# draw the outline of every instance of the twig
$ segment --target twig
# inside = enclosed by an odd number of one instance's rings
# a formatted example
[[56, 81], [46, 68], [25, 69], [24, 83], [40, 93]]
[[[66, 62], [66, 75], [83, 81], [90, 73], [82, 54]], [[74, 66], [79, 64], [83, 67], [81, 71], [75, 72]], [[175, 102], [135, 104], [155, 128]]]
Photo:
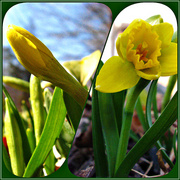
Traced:
[[153, 161], [152, 160], [149, 164], [149, 166], [144, 175], [146, 176], [151, 169], [153, 165]]
[[166, 175], [167, 173], [160, 175], [148, 176], [144, 174], [140, 173], [140, 172], [133, 169], [130, 170], [140, 175], [144, 178], [151, 178], [160, 177]]

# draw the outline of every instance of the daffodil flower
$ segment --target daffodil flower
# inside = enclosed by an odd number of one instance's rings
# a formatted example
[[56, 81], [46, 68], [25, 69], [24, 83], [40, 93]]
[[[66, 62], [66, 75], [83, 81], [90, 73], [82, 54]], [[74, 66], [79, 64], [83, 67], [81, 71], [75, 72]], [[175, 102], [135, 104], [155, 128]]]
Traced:
[[64, 62], [63, 65], [66, 68], [71, 72], [82, 85], [83, 86], [85, 86], [90, 78], [91, 78], [97, 67], [101, 54], [101, 53], [98, 49], [88, 56], [84, 57], [80, 60], [73, 60]]
[[177, 74], [177, 43], [171, 42], [173, 34], [173, 28], [171, 24], [167, 23], [163, 23], [152, 25], [141, 19], [136, 19], [131, 23], [123, 33], [119, 35], [116, 42], [116, 46], [117, 52], [119, 56], [114, 56], [107, 60], [101, 69], [99, 74], [96, 80], [96, 90], [103, 92], [110, 93], [117, 92], [126, 89], [130, 88], [136, 85], [141, 77], [148, 80], [154, 80], [162, 76], [168, 76], [172, 75]]
[[22, 65], [31, 73], [43, 80], [50, 82], [56, 86], [60, 87], [62, 89], [75, 99], [81, 106], [83, 109], [88, 94], [87, 90], [80, 85], [81, 84], [67, 72], [56, 59], [48, 48], [38, 39], [32, 34], [26, 30], [20, 27], [13, 25], [9, 25], [8, 27], [7, 34], [7, 38], [17, 58]]

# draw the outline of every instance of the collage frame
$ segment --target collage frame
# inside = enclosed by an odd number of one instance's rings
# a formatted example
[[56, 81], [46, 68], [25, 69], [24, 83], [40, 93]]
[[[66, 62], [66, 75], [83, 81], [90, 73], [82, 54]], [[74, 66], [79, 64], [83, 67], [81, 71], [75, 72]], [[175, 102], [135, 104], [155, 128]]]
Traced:
[[[112, 25], [116, 17], [122, 10], [130, 5], [141, 2], [156, 2], [161, 3], [169, 7], [174, 13], [177, 19], [177, 20], [178, 27], [180, 27], [179, 23], [180, 11], [180, 2], [179, 0], [175, 0], [171, 1], [172, 0], [157, 1], [153, 0], [149, 1], [148, 0], [140, 1], [142, 0], [137, 1], [129, 0], [125, 1], [125, 0], [102, 0], [97, 1], [91, 0], [78, 0], [80, 1], [72, 0], [70, 1], [66, 0], [62, 1], [58, 0], [55, 0], [54, 3], [63, 2], [91, 2], [102, 3], [110, 8], [112, 12], [113, 17], [112, 18]], [[1, 17], [1, 43], [0, 47], [1, 47], [1, 53], [3, 46], [2, 41], [2, 26], [3, 18], [6, 12], [14, 5], [18, 3], [29, 2], [43, 2], [53, 2], [51, 1], [43, 1], [39, 0], [37, 1], [25, 0], [21, 1], [5, 0], [1, 0], [0, 3], [0, 11], [2, 12]], [[83, 179], [74, 175], [69, 171], [69, 173], [66, 167], [67, 165], [67, 160], [60, 169], [47, 177], [43, 177], [44, 180], [44, 178], [61, 179]], [[19, 178], [21, 177], [17, 177], [9, 172], [5, 166], [4, 163], [2, 159], [2, 140], [0, 143], [0, 155], [1, 153], [0, 160], [0, 179], [8, 180], [10, 179]], [[180, 168], [178, 164], [180, 163], [180, 159], [179, 157], [173, 169], [172, 169], [170, 173], [158, 179], [179, 179], [180, 177]], [[0, 98], [1, 104], [0, 102], [1, 119], [2, 117], [2, 78], [1, 78], [0, 77], [0, 93], [1, 93]], [[1, 71], [1, 76], [2, 77], [3, 67], [2, 62], [3, 57], [2, 56], [2, 52], [1, 55], [1, 61], [0, 65]], [[180, 88], [179, 77], [178, 79], [178, 89]], [[179, 105], [180, 101], [179, 102], [180, 96], [178, 96], [178, 107], [180, 107]], [[123, 179], [125, 178], [107, 178], [109, 179]], [[97, 180], [106, 179], [108, 179], [106, 178], [96, 178]], [[180, 134], [179, 132], [178, 134], [178, 141], [180, 138]], [[180, 113], [178, 113], [178, 120], [180, 116]], [[180, 50], [179, 45], [178, 43], [178, 50]], [[35, 179], [43, 179], [41, 178], [32, 178]], [[179, 152], [179, 148], [178, 149], [178, 153], [180, 156]], [[126, 178], [129, 179], [135, 179], [133, 178]], [[179, 68], [179, 62], [178, 64], [178, 70]], [[33, 179], [31, 178], [25, 178], [28, 179]], [[95, 179], [93, 178], [87, 178], [90, 179]], [[178, 38], [179, 36], [179, 31], [178, 33]], [[178, 55], [178, 60], [179, 58], [179, 53]], [[2, 126], [1, 128], [1, 133], [2, 131]], [[179, 143], [178, 147], [180, 147]], [[178, 133], [179, 129], [178, 127]], [[122, 6], [117, 6], [120, 5]], [[179, 121], [178, 124], [179, 126]], [[2, 132], [1, 135], [2, 137]], [[138, 179], [140, 178], [135, 178]]]

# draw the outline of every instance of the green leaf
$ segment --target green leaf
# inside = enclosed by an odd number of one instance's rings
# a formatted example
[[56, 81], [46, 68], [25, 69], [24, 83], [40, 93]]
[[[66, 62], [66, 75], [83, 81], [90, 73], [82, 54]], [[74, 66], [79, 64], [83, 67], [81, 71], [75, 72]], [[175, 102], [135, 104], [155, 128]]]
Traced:
[[6, 105], [5, 122], [5, 130], [7, 142], [8, 147], [10, 156], [10, 160], [13, 174], [14, 174], [21, 177], [23, 174], [25, 168], [24, 163], [23, 151], [22, 144], [22, 140], [19, 128], [13, 112], [10, 105], [9, 101], [6, 97], [5, 102], [6, 100]]
[[115, 112], [116, 120], [118, 128], [119, 134], [120, 134], [122, 124], [123, 114], [124, 104], [127, 90], [124, 90], [116, 93], [112, 93], [113, 104]]
[[74, 138], [75, 132], [67, 120], [65, 120], [63, 126], [59, 137], [56, 141], [56, 146], [59, 151], [61, 155], [61, 157], [65, 157], [66, 158], [68, 156], [71, 146], [72, 143]]
[[57, 87], [56, 87], [54, 92], [53, 97], [50, 108], [45, 124], [42, 134], [37, 147], [36, 147], [34, 152], [28, 164], [24, 174], [23, 176], [26, 177], [32, 177], [37, 170], [42, 166], [48, 154], [52, 148], [55, 143], [56, 138], [58, 137], [61, 131], [65, 119], [66, 113], [66, 109], [63, 100], [63, 93], [61, 89]]
[[[154, 100], [156, 96], [157, 88], [157, 84], [158, 80], [153, 80], [155, 81], [152, 81], [149, 91], [147, 99], [146, 112], [146, 118], [148, 123], [148, 127], [149, 129], [152, 125], [151, 110], [151, 105], [153, 101], [153, 104], [155, 103]], [[163, 157], [170, 166], [172, 168], [174, 167], [173, 163], [171, 161], [165, 151], [163, 149], [161, 150]], [[155, 144], [158, 149], [162, 148], [162, 146], [160, 142], [161, 141], [157, 141]], [[157, 109], [158, 108], [153, 108], [155, 109], [154, 114], [155, 114], [155, 118], [158, 118], [157, 111], [156, 113]]]
[[15, 117], [20, 130], [22, 140], [23, 152], [25, 163], [26, 164], [27, 164], [31, 156], [31, 151], [30, 147], [26, 133], [23, 122], [15, 105], [11, 97], [4, 86], [3, 87], [3, 91], [6, 97], [8, 98], [10, 106], [11, 106], [13, 112]]
[[113, 105], [113, 102], [111, 94], [98, 92], [98, 100], [99, 106], [100, 118], [102, 126], [102, 130], [105, 141], [106, 147], [108, 164], [109, 176], [112, 177], [114, 173], [115, 169], [116, 157], [117, 150], [119, 139], [119, 134], [116, 119], [115, 113]]
[[21, 79], [9, 76], [3, 76], [3, 83], [4, 83], [13, 88], [23, 91], [28, 93], [29, 91], [29, 82], [26, 81]]
[[4, 145], [4, 143], [2, 143], [3, 149], [3, 160], [6, 167], [11, 173], [12, 171], [11, 165], [10, 158]]
[[73, 126], [76, 131], [77, 129], [80, 121], [81, 115], [82, 117], [83, 110], [79, 104], [67, 93], [65, 92], [63, 92], [63, 96], [65, 105], [67, 110], [68, 116], [69, 116]]
[[[115, 170], [116, 156], [119, 139], [119, 134], [118, 127], [117, 123], [115, 110], [113, 102], [112, 94], [108, 93], [105, 93], [97, 92], [96, 101], [98, 103], [99, 119], [101, 124], [102, 132], [106, 148], [107, 157], [108, 167], [108, 176], [111, 177], [113, 176]], [[102, 63], [101, 63], [99, 68], [102, 67]], [[119, 95], [119, 92], [118, 94], [115, 95]]]
[[153, 95], [152, 99], [153, 109], [155, 119], [157, 119], [159, 115], [158, 114], [157, 101], [156, 97], [157, 93], [157, 85], [156, 85]]
[[148, 128], [150, 128], [152, 125], [151, 108], [152, 102], [156, 88], [157, 82], [159, 80], [156, 80], [152, 81], [148, 94], [146, 106], [146, 119], [148, 124]]
[[49, 153], [47, 158], [46, 159], [45, 164], [44, 162], [44, 167], [46, 171], [47, 175], [48, 175], [54, 172], [55, 170], [55, 157], [53, 151], [53, 149], [51, 149], [51, 151]]
[[[104, 139], [102, 131], [102, 127], [100, 119], [99, 105], [98, 100], [98, 91], [94, 90], [95, 82], [93, 83], [92, 96], [92, 125], [93, 143], [93, 148], [95, 160], [96, 177], [108, 177], [108, 170], [107, 157], [105, 153], [105, 146]], [[101, 61], [99, 65], [97, 71], [102, 67], [102, 63]], [[97, 74], [97, 72], [95, 73]]]
[[164, 95], [162, 103], [162, 109], [160, 110], [164, 111], [163, 110], [168, 103], [171, 97], [172, 91], [174, 87], [177, 80], [177, 75], [172, 75], [174, 76], [170, 76], [169, 79], [165, 94]]
[[168, 129], [174, 122], [177, 118], [177, 114], [178, 110], [177, 105], [177, 91], [176, 93], [163, 112], [152, 126], [151, 128], [147, 130], [147, 131], [144, 135], [138, 142], [130, 151], [125, 158], [118, 169], [115, 175], [115, 177], [127, 177], [130, 171], [141, 156], [150, 149]]
[[140, 78], [139, 82], [133, 87], [129, 89], [128, 94], [127, 92], [126, 105], [124, 111], [123, 122], [122, 124], [120, 137], [117, 152], [116, 170], [116, 172], [119, 167], [121, 163], [125, 157], [127, 152], [128, 143], [130, 134], [131, 127], [133, 114], [136, 102], [140, 94], [147, 85], [148, 85], [149, 82], [150, 81], [142, 78]]
[[130, 137], [136, 142], [138, 142], [139, 138], [138, 136], [134, 131], [130, 130]]
[[137, 112], [137, 114], [142, 126], [144, 127], [142, 128], [146, 131], [148, 128], [147, 122], [146, 121], [145, 114], [144, 114], [141, 102], [141, 98], [139, 97], [137, 100], [135, 108]]
[[175, 158], [177, 159], [177, 147], [176, 149], [177, 141], [177, 136], [176, 132], [177, 134], [177, 129], [175, 129], [173, 137], [173, 146]]

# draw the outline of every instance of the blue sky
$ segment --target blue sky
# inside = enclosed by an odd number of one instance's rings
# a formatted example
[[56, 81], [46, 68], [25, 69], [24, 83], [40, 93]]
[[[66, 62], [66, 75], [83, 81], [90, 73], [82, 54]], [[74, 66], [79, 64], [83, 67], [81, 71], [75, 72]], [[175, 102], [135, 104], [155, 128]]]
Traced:
[[[90, 22], [86, 21], [87, 16], [91, 16], [91, 11], [87, 11], [85, 7], [87, 3], [22, 3], [14, 6], [6, 13], [3, 23], [3, 46], [9, 46], [8, 42], [5, 35], [6, 34], [6, 30], [9, 24], [13, 24], [25, 28], [37, 37], [51, 50], [54, 55], [60, 62], [65, 60], [72, 60], [73, 57], [79, 58], [90, 54], [91, 53], [87, 46], [86, 47], [82, 42], [94, 37], [87, 32], [89, 31], [78, 29], [78, 23], [81, 23], [85, 25], [90, 24], [96, 30], [103, 24], [103, 20], [97, 17], [91, 17]], [[78, 32], [80, 30], [82, 33], [78, 34], [78, 38], [74, 38], [68, 35], [64, 38], [57, 36], [58, 33], [70, 32], [70, 33], [74, 32]], [[105, 6], [101, 7], [106, 11], [107, 17], [104, 17], [106, 21], [109, 21], [110, 14]], [[99, 6], [100, 5], [94, 2], [94, 7]], [[69, 59], [64, 54], [70, 54]]]

